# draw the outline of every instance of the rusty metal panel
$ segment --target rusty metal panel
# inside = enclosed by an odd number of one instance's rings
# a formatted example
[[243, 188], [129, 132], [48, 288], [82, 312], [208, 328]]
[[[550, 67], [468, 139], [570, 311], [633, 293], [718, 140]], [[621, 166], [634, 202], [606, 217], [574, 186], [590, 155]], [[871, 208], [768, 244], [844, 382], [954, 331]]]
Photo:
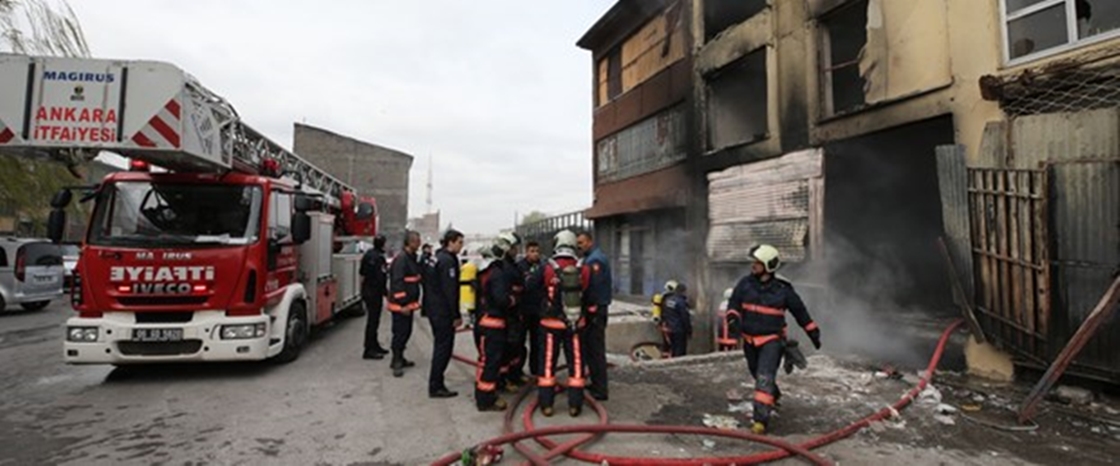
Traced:
[[1037, 363], [1048, 361], [1052, 349], [1049, 344], [1052, 302], [1048, 210], [1048, 179], [1046, 170], [1026, 170], [970, 168], [968, 184], [971, 239], [976, 277], [978, 317], [988, 339]]
[[943, 222], [952, 261], [957, 267], [958, 280], [964, 289], [966, 299], [971, 302], [976, 298], [973, 276], [973, 269], [971, 235], [971, 224], [969, 214], [968, 175], [964, 145], [938, 146], [936, 152], [940, 190], [943, 214]]
[[[1050, 165], [1053, 195], [1052, 205], [1054, 232], [1056, 236], [1054, 260], [1057, 287], [1056, 305], [1065, 322], [1061, 327], [1061, 341], [1068, 339], [1083, 323], [1113, 279], [1120, 266], [1120, 160], [1087, 162], [1057, 162]], [[1091, 339], [1074, 362], [1075, 370], [1120, 380], [1120, 321], [1113, 319]]]
[[707, 247], [712, 262], [747, 262], [749, 245], [765, 243], [778, 247], [786, 261], [797, 262], [807, 258], [810, 233], [810, 220], [815, 217], [812, 212], [821, 208], [818, 203], [823, 201], [823, 196], [810, 196], [811, 191], [823, 194], [822, 169], [822, 150], [810, 150], [789, 154], [778, 158], [733, 167], [709, 175], [709, 214], [710, 228]]
[[1110, 108], [1069, 113], [1056, 113], [1015, 117], [1013, 121], [1012, 140], [1012, 168], [1035, 169], [1042, 167], [1043, 163], [1091, 159], [1115, 158], [1120, 155], [1120, 109]]
[[678, 106], [638, 123], [600, 141], [596, 145], [597, 168], [598, 172], [597, 183], [616, 181], [668, 167], [687, 158], [687, 132], [684, 106]]

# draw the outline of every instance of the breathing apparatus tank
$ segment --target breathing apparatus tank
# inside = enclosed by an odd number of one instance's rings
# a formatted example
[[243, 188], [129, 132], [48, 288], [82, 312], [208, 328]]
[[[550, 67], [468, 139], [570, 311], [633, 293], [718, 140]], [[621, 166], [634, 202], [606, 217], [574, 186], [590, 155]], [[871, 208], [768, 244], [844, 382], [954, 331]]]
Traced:
[[460, 314], [473, 315], [476, 308], [476, 295], [475, 282], [477, 278], [478, 268], [473, 262], [468, 261], [461, 265], [460, 274]]
[[561, 298], [564, 314], [569, 324], [573, 326], [577, 324], [582, 315], [582, 290], [580, 269], [572, 264], [561, 269], [559, 273]]
[[655, 323], [660, 323], [662, 310], [661, 303], [662, 305], [663, 296], [660, 292], [653, 295], [651, 302], [652, 302], [651, 314], [653, 322]]

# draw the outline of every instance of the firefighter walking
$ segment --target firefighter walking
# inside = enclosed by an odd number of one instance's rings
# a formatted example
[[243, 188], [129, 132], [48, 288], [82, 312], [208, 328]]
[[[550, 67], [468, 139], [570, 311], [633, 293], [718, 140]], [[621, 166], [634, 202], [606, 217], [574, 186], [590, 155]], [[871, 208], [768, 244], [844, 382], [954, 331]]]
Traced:
[[570, 416], [576, 417], [581, 413], [584, 399], [584, 388], [586, 384], [583, 345], [588, 326], [589, 312], [588, 289], [592, 273], [576, 255], [576, 234], [564, 229], [555, 236], [554, 254], [544, 269], [544, 282], [546, 289], [546, 306], [540, 319], [541, 345], [539, 353], [541, 358], [541, 374], [538, 378], [538, 401], [543, 415], [552, 416], [557, 383], [556, 369], [560, 352], [563, 351], [568, 367], [568, 403]]
[[749, 250], [753, 261], [750, 274], [742, 278], [734, 288], [728, 306], [729, 311], [738, 311], [740, 316], [731, 315], [733, 328], [738, 328], [744, 342], [744, 351], [750, 372], [755, 381], [752, 431], [757, 434], [765, 433], [768, 429], [771, 413], [781, 396], [776, 380], [777, 374], [786, 345], [786, 311], [790, 311], [818, 350], [821, 345], [820, 330], [809, 314], [802, 300], [788, 280], [774, 275], [781, 264], [778, 250], [771, 245], [758, 245]]
[[520, 282], [520, 274], [515, 263], [517, 252], [517, 238], [510, 234], [504, 232], [495, 239], [492, 250], [496, 258], [480, 275], [480, 302], [479, 313], [474, 331], [479, 355], [475, 392], [476, 406], [479, 411], [502, 411], [507, 407], [506, 403], [499, 399], [497, 390], [501, 375], [501, 367], [504, 361], [507, 332], [507, 317], [516, 310], [517, 302], [515, 288]]

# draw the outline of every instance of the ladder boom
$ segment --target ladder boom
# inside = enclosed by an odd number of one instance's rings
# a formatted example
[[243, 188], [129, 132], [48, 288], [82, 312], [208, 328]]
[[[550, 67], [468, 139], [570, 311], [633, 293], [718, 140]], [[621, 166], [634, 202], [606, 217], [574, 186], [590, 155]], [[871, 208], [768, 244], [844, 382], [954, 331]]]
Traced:
[[306, 187], [324, 194], [336, 205], [343, 192], [353, 188], [244, 123], [232, 105], [184, 71], [170, 64], [151, 61], [128, 61], [46, 57], [0, 54], [0, 111], [0, 151], [43, 156], [66, 160], [90, 160], [103, 150], [177, 171], [208, 172], [235, 171], [276, 176], [291, 175]]

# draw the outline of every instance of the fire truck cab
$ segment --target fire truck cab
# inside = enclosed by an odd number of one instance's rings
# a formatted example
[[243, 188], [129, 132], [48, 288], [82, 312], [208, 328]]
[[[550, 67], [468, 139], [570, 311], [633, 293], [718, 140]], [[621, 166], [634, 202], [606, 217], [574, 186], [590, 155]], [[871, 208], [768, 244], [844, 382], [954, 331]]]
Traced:
[[62, 238], [66, 209], [77, 192], [94, 205], [71, 286], [71, 301], [78, 315], [68, 320], [63, 348], [66, 362], [76, 364], [124, 364], [158, 362], [252, 360], [296, 360], [312, 329], [361, 304], [358, 270], [361, 254], [337, 252], [342, 244], [366, 239], [376, 234], [376, 205], [372, 199], [358, 196], [353, 189], [245, 125], [230, 105], [174, 65], [152, 62], [48, 58], [0, 55], [0, 78], [13, 83], [0, 90], [0, 151], [94, 156], [103, 149], [132, 158], [130, 170], [111, 174], [95, 185], [62, 190], [52, 198], [49, 235], [56, 242]]

